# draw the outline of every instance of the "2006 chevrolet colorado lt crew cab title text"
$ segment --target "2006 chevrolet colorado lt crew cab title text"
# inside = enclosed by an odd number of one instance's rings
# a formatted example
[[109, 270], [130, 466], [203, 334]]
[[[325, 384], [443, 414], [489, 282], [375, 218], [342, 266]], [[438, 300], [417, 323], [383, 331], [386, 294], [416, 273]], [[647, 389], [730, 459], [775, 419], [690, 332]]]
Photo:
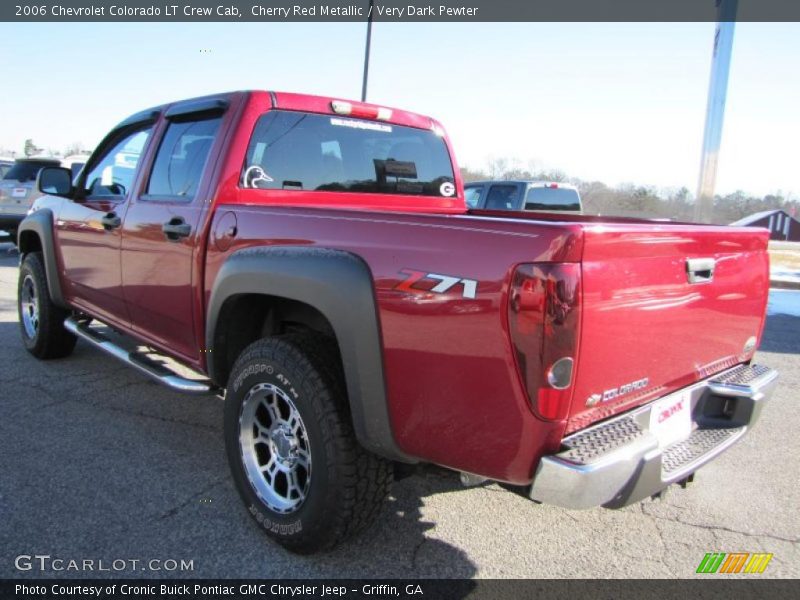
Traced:
[[[269, 535], [296, 553], [329, 549], [370, 522], [380, 509], [398, 463], [434, 463], [461, 472], [465, 482], [493, 480], [527, 487], [531, 499], [570, 508], [618, 507], [642, 500], [688, 477], [748, 432], [771, 393], [778, 374], [751, 362], [763, 328], [768, 291], [767, 232], [752, 229], [549, 213], [467, 210], [460, 175], [447, 137], [437, 121], [397, 109], [298, 94], [251, 91], [197, 98], [148, 109], [124, 120], [103, 140], [75, 182], [64, 168], [42, 169], [37, 184], [44, 193], [19, 228], [19, 313], [23, 342], [34, 356], [44, 359], [68, 356], [80, 337], [177, 390], [224, 395], [224, 440], [234, 480], [249, 512]], [[112, 331], [166, 357], [159, 361], [146, 350], [126, 349]]]

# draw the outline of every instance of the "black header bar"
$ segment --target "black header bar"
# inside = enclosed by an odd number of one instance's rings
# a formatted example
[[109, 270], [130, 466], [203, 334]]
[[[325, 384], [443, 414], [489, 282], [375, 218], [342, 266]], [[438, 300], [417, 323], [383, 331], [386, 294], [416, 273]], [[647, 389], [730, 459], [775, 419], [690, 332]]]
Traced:
[[[800, 1], [791, 0], [375, 0], [372, 17], [375, 22], [666, 22], [692, 22], [726, 20], [757, 22], [800, 21]], [[4, 0], [0, 5], [0, 21], [13, 22], [338, 22], [366, 22], [370, 10], [369, 0], [41, 0]], [[725, 10], [721, 17], [717, 5], [720, 1]], [[735, 18], [730, 16], [730, 7], [737, 7]]]

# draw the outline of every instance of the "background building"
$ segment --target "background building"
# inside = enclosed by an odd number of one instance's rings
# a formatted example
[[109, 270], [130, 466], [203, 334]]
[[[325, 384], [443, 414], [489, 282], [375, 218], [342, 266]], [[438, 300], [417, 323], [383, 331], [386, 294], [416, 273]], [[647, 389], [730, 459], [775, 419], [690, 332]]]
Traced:
[[795, 218], [783, 210], [771, 210], [756, 213], [748, 216], [733, 223], [731, 225], [762, 227], [766, 228], [770, 230], [770, 240], [776, 240], [800, 242], [800, 222]]

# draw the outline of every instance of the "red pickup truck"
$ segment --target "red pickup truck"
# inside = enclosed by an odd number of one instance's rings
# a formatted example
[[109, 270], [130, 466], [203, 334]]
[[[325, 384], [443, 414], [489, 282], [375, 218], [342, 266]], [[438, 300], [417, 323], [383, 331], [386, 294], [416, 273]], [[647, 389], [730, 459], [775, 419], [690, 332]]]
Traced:
[[67, 356], [80, 337], [178, 391], [224, 396], [224, 439], [234, 480], [249, 512], [268, 534], [294, 552], [329, 549], [370, 522], [380, 509], [398, 463], [433, 463], [461, 472], [465, 484], [491, 480], [527, 487], [531, 499], [570, 508], [624, 507], [681, 482], [748, 432], [774, 388], [777, 372], [751, 363], [763, 327], [768, 290], [767, 232], [752, 229], [545, 213], [467, 211], [461, 178], [447, 137], [437, 120], [396, 109], [307, 95], [251, 91], [191, 99], [149, 109], [123, 120], [101, 143], [75, 182], [64, 168], [42, 169], [37, 184], [43, 193], [19, 228], [19, 313], [23, 342], [34, 356], [45, 359]]

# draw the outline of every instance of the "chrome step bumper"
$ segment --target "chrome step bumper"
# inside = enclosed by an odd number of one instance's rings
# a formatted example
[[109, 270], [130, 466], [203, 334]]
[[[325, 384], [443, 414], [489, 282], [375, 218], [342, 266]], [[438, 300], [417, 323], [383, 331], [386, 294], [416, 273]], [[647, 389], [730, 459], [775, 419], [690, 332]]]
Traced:
[[671, 484], [684, 480], [700, 467], [713, 459], [741, 438], [757, 420], [761, 410], [770, 397], [777, 381], [778, 373], [767, 367], [756, 365], [741, 365], [671, 394], [677, 399], [682, 396], [691, 398], [692, 430], [687, 438], [661, 449], [655, 435], [648, 430], [653, 402], [564, 438], [560, 453], [541, 458], [529, 493], [533, 500], [573, 509], [583, 509], [598, 506], [617, 508], [640, 501], [659, 492]]
[[91, 328], [87, 322], [81, 321], [73, 317], [69, 317], [64, 321], [64, 326], [67, 330], [96, 347], [119, 359], [159, 382], [174, 390], [190, 394], [212, 394], [217, 392], [209, 380], [190, 379], [182, 376], [142, 354], [129, 351], [116, 344], [107, 338], [101, 333]]

